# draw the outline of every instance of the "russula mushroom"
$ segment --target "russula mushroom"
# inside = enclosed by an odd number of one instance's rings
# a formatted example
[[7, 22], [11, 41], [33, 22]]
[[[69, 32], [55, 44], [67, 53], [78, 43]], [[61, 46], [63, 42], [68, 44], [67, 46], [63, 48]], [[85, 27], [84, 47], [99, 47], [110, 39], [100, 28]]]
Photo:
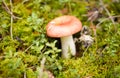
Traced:
[[50, 37], [60, 38], [61, 39], [62, 51], [62, 57], [65, 58], [69, 58], [69, 53], [67, 52], [70, 52], [74, 57], [76, 53], [75, 43], [74, 43], [72, 35], [78, 32], [82, 29], [82, 25], [79, 19], [74, 16], [64, 15], [65, 16], [61, 16], [54, 19], [48, 23], [46, 27], [47, 35]]

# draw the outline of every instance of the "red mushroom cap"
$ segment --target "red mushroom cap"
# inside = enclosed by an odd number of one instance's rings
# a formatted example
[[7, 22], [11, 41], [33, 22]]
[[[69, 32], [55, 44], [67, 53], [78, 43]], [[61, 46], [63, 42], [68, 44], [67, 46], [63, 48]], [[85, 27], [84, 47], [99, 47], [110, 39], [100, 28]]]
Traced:
[[49, 22], [46, 28], [47, 31], [47, 35], [51, 37], [60, 37], [69, 36], [78, 32], [82, 29], [82, 24], [79, 19], [73, 16], [65, 15], [64, 16], [58, 17]]

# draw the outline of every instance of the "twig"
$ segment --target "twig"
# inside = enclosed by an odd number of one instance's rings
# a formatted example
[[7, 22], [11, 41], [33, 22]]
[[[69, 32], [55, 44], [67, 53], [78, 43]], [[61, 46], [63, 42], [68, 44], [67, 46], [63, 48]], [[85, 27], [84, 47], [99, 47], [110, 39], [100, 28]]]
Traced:
[[26, 2], [30, 1], [29, 0], [25, 0], [21, 3], [24, 4]]
[[105, 6], [102, 0], [99, 0], [104, 9], [107, 13], [113, 24], [116, 31], [116, 29], [115, 23], [109, 11]]
[[14, 20], [15, 19], [22, 19], [22, 18], [15, 16], [8, 7], [5, 1], [3, 0], [2, 0], [3, 4], [3, 6], [2, 6], [6, 11], [6, 12], [12, 16]]
[[[104, 21], [111, 19], [109, 18], [105, 18], [105, 19], [99, 22], [96, 26], [97, 29], [101, 23], [102, 24]], [[112, 16], [112, 18], [120, 17], [120, 15], [116, 15], [118, 16]]]
[[26, 72], [24, 72], [24, 78], [26, 78]]
[[43, 75], [44, 65], [46, 60], [45, 56], [44, 58], [43, 56], [41, 63], [41, 67], [39, 71], [39, 74], [38, 78], [44, 78], [42, 77]]
[[12, 13], [8, 7], [5, 1], [3, 0], [2, 0], [3, 4], [3, 8], [11, 15], [12, 15]]
[[85, 54], [90, 46], [91, 45], [87, 46], [87, 47], [83, 53], [83, 58], [85, 55]]
[[45, 45], [46, 46], [42, 49], [41, 53], [42, 53], [46, 50], [47, 46]]
[[68, 2], [69, 12], [71, 13], [72, 12], [71, 5], [71, 1]]
[[12, 0], [10, 0], [10, 5], [11, 9], [9, 9], [5, 1], [3, 0], [2, 0], [3, 4], [3, 8], [5, 9], [8, 14], [10, 14], [11, 17], [10, 22], [10, 36], [13, 41], [13, 19], [22, 19], [13, 15], [13, 7]]
[[1, 59], [5, 58], [5, 56], [0, 56], [0, 60]]
[[26, 48], [24, 52], [27, 52], [34, 44], [35, 43], [31, 44], [27, 49]]
[[[26, 52], [35, 44], [33, 43], [27, 48], [26, 48], [24, 52]], [[38, 37], [38, 39], [36, 41], [40, 39]]]
[[10, 0], [11, 12], [11, 20], [10, 33], [11, 38], [13, 41], [13, 29], [12, 31], [13, 27], [13, 19], [12, 14], [13, 16], [12, 10], [13, 12], [12, 7], [13, 9], [12, 0]]

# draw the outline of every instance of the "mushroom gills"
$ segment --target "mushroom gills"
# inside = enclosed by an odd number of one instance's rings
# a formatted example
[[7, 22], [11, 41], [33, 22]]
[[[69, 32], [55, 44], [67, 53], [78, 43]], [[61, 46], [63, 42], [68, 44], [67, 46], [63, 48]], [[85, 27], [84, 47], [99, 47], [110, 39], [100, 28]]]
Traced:
[[69, 58], [70, 54], [74, 56], [76, 55], [76, 52], [75, 43], [74, 43], [72, 35], [70, 36], [61, 37], [61, 41], [62, 49], [62, 57], [65, 58]]

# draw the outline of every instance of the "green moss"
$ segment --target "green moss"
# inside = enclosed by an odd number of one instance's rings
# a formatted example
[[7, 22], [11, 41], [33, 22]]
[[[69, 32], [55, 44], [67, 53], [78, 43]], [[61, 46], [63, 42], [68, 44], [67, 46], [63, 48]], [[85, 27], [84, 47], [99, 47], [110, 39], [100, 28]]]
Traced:
[[120, 66], [120, 61], [117, 60], [120, 60], [119, 56], [114, 56], [106, 55], [108, 56], [104, 55], [106, 56], [100, 56], [96, 55], [96, 57], [92, 56], [91, 56], [87, 54], [88, 55], [82, 58], [74, 59], [64, 60], [63, 63], [63, 70], [61, 71], [60, 72], [57, 77], [60, 78], [60, 77], [69, 78], [67, 77], [72, 78], [83, 78], [87, 77], [94, 78], [116, 78], [118, 74], [119, 75], [120, 75], [118, 72], [117, 75], [115, 74], [116, 70], [115, 69]]

